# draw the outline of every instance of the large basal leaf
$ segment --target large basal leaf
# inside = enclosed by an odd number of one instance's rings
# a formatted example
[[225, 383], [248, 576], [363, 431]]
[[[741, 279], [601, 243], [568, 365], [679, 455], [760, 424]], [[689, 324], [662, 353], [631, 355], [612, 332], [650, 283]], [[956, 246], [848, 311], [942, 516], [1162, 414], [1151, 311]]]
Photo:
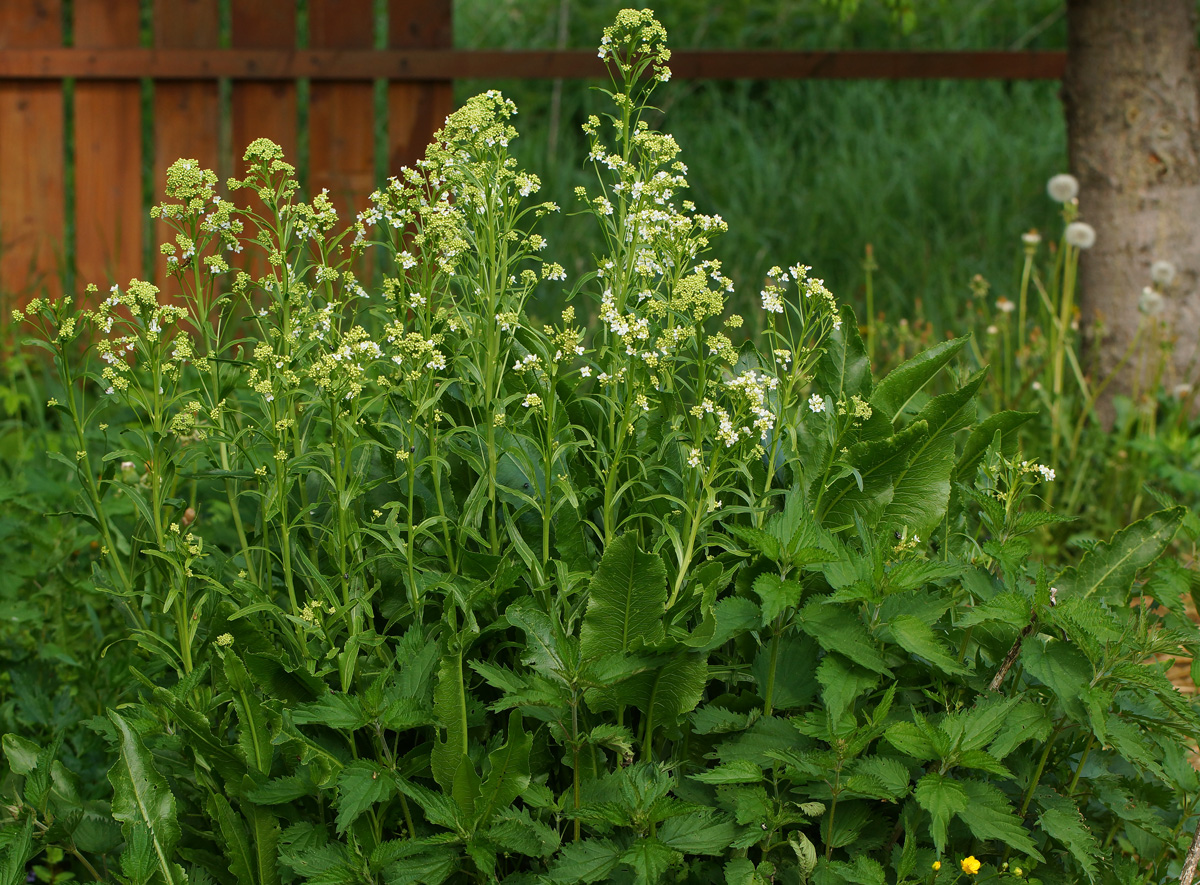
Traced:
[[846, 460], [857, 472], [857, 476], [849, 475], [833, 481], [822, 495], [819, 515], [824, 525], [831, 530], [837, 530], [853, 525], [856, 516], [871, 526], [878, 523], [887, 504], [891, 502], [896, 478], [902, 476], [913, 455], [927, 439], [928, 427], [924, 421], [914, 421], [910, 426], [890, 437], [857, 443], [849, 448]]
[[608, 546], [590, 583], [588, 604], [581, 631], [582, 648], [585, 659], [595, 659], [614, 652], [627, 653], [640, 646], [654, 647], [664, 636], [663, 618], [666, 602], [666, 569], [658, 556], [641, 552], [638, 548], [635, 534], [629, 533], [618, 538]]
[[1037, 416], [1036, 412], [1001, 411], [987, 417], [973, 428], [965, 444], [955, 468], [955, 478], [961, 482], [970, 482], [976, 468], [998, 430], [1001, 435], [1001, 452], [1007, 457], [1012, 457], [1015, 453], [1017, 442], [1016, 430], [1023, 424]]
[[1187, 512], [1185, 507], [1180, 506], [1155, 512], [1115, 533], [1109, 541], [1103, 541], [1084, 554], [1078, 565], [1067, 569], [1054, 582], [1063, 596], [1084, 598], [1096, 595], [1112, 604], [1120, 605], [1126, 603], [1137, 572], [1157, 559], [1165, 550], [1182, 524]]
[[889, 419], [894, 421], [912, 399], [968, 342], [969, 335], [942, 342], [916, 355], [894, 369], [876, 385], [870, 399], [871, 406]]
[[455, 775], [461, 761], [467, 753], [466, 701], [463, 681], [462, 653], [445, 653], [439, 666], [438, 681], [434, 694], [434, 713], [440, 727], [431, 754], [431, 769], [435, 780], [447, 794], [452, 791]]
[[117, 712], [110, 710], [108, 714], [117, 729], [119, 758], [109, 772], [109, 780], [113, 787], [112, 816], [130, 829], [141, 826], [148, 832], [159, 870], [169, 885], [176, 885], [182, 878], [178, 868], [171, 860], [175, 848], [182, 835], [177, 819], [176, 801], [166, 781], [154, 766], [152, 757], [139, 736]]
[[257, 885], [254, 869], [253, 854], [248, 833], [240, 816], [235, 812], [226, 798], [222, 794], [212, 793], [209, 800], [209, 814], [216, 821], [221, 838], [221, 846], [228, 864], [227, 868], [237, 881], [238, 885]]
[[848, 400], [856, 394], [866, 400], [871, 391], [872, 381], [870, 364], [854, 312], [848, 304], [843, 304], [841, 311], [842, 327], [827, 338], [825, 349], [817, 363], [814, 385], [821, 395], [831, 397], [836, 401], [841, 398]]

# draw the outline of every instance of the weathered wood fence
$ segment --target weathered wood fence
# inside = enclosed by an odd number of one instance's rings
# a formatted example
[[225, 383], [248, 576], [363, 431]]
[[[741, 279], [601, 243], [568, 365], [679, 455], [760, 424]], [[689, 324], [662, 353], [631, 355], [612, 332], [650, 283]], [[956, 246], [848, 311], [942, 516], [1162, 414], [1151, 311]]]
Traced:
[[[146, 228], [145, 203], [160, 200], [166, 166], [187, 156], [224, 175], [241, 174], [240, 151], [254, 138], [267, 137], [281, 144], [291, 159], [306, 145], [309, 192], [327, 188], [344, 219], [363, 206], [381, 168], [393, 172], [417, 159], [452, 105], [452, 78], [602, 78], [604, 67], [593, 51], [465, 51], [452, 49], [451, 0], [387, 0], [387, 34], [378, 34], [373, 0], [307, 0], [307, 37], [298, 33], [297, 0], [228, 0], [229, 24], [221, 27], [221, 0], [151, 0], [149, 29], [144, 27], [140, 0], [71, 0], [71, 46], [64, 45], [63, 0], [3, 0], [0, 4], [0, 304], [60, 290], [63, 278], [101, 284], [137, 276], [162, 279], [149, 245], [164, 234]], [[1052, 79], [1061, 77], [1065, 61], [1062, 52], [708, 52], [680, 51], [671, 60], [676, 78]], [[376, 158], [376, 126], [386, 129], [386, 156]], [[386, 80], [386, 102], [376, 103], [374, 83]], [[144, 155], [152, 155], [152, 175], [144, 181]]]
[[[387, 34], [377, 35], [373, 0], [307, 0], [307, 48], [298, 49], [296, 0], [230, 0], [228, 25], [222, 28], [219, 0], [153, 0], [147, 46], [138, 0], [72, 0], [72, 46], [65, 48], [62, 0], [5, 0], [0, 3], [0, 302], [58, 290], [65, 274], [93, 283], [157, 275], [147, 263], [144, 187], [160, 200], [167, 165], [183, 156], [226, 174], [241, 174], [240, 155], [246, 144], [260, 136], [277, 141], [294, 162], [302, 140], [307, 147], [310, 192], [327, 188], [340, 212], [361, 208], [377, 182], [375, 71], [341, 63], [342, 57], [374, 56], [378, 47], [436, 49], [451, 46], [451, 0], [389, 0]], [[385, 167], [392, 170], [415, 161], [452, 106], [452, 85], [446, 78], [415, 80], [401, 76], [387, 82]], [[302, 52], [322, 63], [315, 71], [295, 62]], [[152, 153], [152, 177], [143, 182], [143, 156]], [[64, 101], [66, 78], [75, 79], [70, 105]], [[238, 58], [236, 71], [220, 60]], [[72, 156], [63, 146], [73, 141]]]

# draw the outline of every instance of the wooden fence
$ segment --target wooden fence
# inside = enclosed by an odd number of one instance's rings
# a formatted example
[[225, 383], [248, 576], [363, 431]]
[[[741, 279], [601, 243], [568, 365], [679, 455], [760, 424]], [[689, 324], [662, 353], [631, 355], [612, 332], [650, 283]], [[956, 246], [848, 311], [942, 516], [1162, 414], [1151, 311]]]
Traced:
[[[65, 47], [62, 0], [5, 0], [0, 3], [0, 302], [58, 292], [65, 275], [97, 283], [163, 274], [148, 263], [147, 241], [163, 235], [146, 229], [144, 186], [160, 201], [166, 166], [183, 156], [226, 174], [241, 174], [240, 152], [255, 137], [272, 138], [294, 161], [301, 141], [307, 144], [310, 192], [328, 188], [339, 213], [361, 208], [377, 182], [375, 70], [340, 64], [342, 57], [373, 56], [381, 43], [389, 50], [433, 50], [451, 47], [451, 0], [388, 0], [387, 34], [377, 35], [373, 0], [307, 0], [308, 48], [298, 49], [296, 0], [228, 0], [229, 24], [222, 34], [220, 0], [152, 0], [149, 47], [138, 0], [72, 0], [73, 46]], [[416, 79], [393, 77], [386, 87], [386, 167], [392, 171], [417, 159], [452, 105], [452, 84], [445, 78]], [[307, 71], [293, 62], [303, 51], [326, 62], [323, 71]], [[152, 153], [152, 179], [143, 182], [143, 155]], [[213, 62], [231, 57], [242, 62], [234, 73]], [[64, 100], [66, 78], [75, 79], [69, 106]], [[303, 109], [301, 78], [311, 78]], [[201, 64], [179, 65], [181, 59], [199, 60]]]
[[[146, 201], [160, 199], [166, 167], [178, 157], [189, 157], [224, 174], [240, 174], [240, 151], [255, 137], [269, 137], [293, 159], [306, 143], [310, 193], [327, 187], [342, 217], [364, 205], [382, 166], [391, 173], [417, 159], [452, 105], [452, 78], [567, 78], [604, 76], [604, 67], [593, 51], [453, 51], [450, 0], [387, 0], [387, 33], [377, 35], [373, 0], [307, 0], [308, 35], [305, 47], [297, 32], [297, 0], [229, 0], [228, 33], [221, 34], [220, 0], [152, 0], [149, 41], [140, 18], [141, 0], [71, 0], [72, 46], [64, 46], [63, 0], [3, 0], [0, 4], [0, 303], [59, 291], [63, 278], [104, 284], [137, 276], [162, 279], [162, 264], [148, 247], [164, 233], [147, 229]], [[711, 52], [678, 51], [670, 62], [676, 78], [905, 78], [1006, 79], [1060, 78], [1066, 61], [1063, 52]], [[375, 81], [386, 80], [386, 156], [377, 159]], [[143, 154], [152, 153], [152, 178], [143, 182]], [[63, 84], [75, 82], [68, 107]]]

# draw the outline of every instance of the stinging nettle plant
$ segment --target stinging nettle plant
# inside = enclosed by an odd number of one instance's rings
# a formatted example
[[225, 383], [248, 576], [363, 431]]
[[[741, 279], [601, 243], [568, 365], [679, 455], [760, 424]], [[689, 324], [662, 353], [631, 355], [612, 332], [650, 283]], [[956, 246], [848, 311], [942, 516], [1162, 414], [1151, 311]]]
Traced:
[[[102, 545], [93, 579], [119, 609], [140, 652], [140, 700], [85, 723], [111, 746], [109, 798], [94, 800], [57, 757], [60, 745], [5, 735], [0, 884], [23, 880], [27, 862], [52, 857], [78, 876], [127, 883], [735, 882], [895, 883], [1028, 878], [1046, 882], [1155, 881], [1177, 870], [1190, 839], [1200, 784], [1187, 756], [1200, 718], [1163, 675], [1163, 656], [1196, 651], [1198, 631], [1183, 614], [1187, 572], [1164, 554], [1177, 532], [1196, 536], [1194, 519], [1172, 505], [1124, 529], [1054, 576], [1031, 556], [1033, 535], [1057, 517], [1037, 505], [1049, 471], [1021, 460], [1014, 441], [1026, 412], [974, 418], [982, 371], [933, 398], [923, 388], [951, 365], [967, 339], [943, 342], [874, 381], [856, 320], [802, 264], [770, 271], [760, 340], [740, 340], [741, 317], [726, 310], [732, 285], [706, 251], [725, 223], [690, 204], [678, 144], [647, 124], [653, 87], [669, 78], [666, 34], [649, 11], [623, 11], [603, 36], [613, 113], [586, 121], [596, 185], [577, 194], [606, 244], [591, 273], [569, 282], [536, 226], [559, 207], [534, 199], [540, 183], [511, 156], [513, 104], [490, 91], [452, 113], [423, 161], [390, 181], [345, 230], [324, 195], [304, 204], [278, 147], [260, 139], [247, 148], [249, 209], [217, 195], [215, 175], [184, 159], [171, 168], [161, 216], [177, 234], [164, 248], [179, 298], [134, 280], [89, 309], [37, 298], [19, 316], [53, 357], [61, 385], [52, 404], [78, 448], [55, 457], [79, 480], [78, 512]], [[535, 288], [563, 292], [561, 312], [547, 325], [526, 310]], [[387, 268], [379, 291], [367, 291], [353, 271], [369, 249]], [[261, 274], [232, 271], [227, 254], [257, 253]]]

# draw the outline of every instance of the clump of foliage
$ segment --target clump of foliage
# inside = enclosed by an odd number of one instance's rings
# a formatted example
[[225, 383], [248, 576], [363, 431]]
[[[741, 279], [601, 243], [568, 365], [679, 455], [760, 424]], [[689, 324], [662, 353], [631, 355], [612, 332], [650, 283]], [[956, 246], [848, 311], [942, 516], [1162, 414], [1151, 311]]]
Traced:
[[[1036, 505], [1051, 473], [1015, 451], [1023, 413], [1002, 411], [976, 422], [979, 371], [937, 397], [923, 392], [968, 340], [939, 343], [875, 381], [854, 315], [800, 264], [770, 271], [758, 340], [738, 341], [742, 319], [725, 311], [730, 283], [705, 252], [725, 223], [690, 204], [678, 144], [643, 121], [653, 86], [669, 77], [665, 33], [649, 12], [621, 12], [599, 48], [613, 72], [611, 116], [586, 122], [597, 184], [577, 195], [606, 241], [593, 271], [572, 282], [556, 324], [534, 323], [524, 306], [538, 281], [564, 281], [535, 226], [559, 208], [532, 200], [540, 182], [509, 157], [514, 107], [496, 92], [478, 96], [450, 117], [423, 162], [390, 183], [346, 231], [325, 196], [299, 203], [291, 169], [275, 145], [259, 140], [247, 148], [249, 209], [216, 195], [216, 177], [189, 160], [173, 165], [160, 215], [177, 233], [163, 248], [181, 295], [173, 300], [136, 279], [88, 310], [38, 298], [22, 313], [59, 371], [54, 407], [75, 438], [62, 462], [79, 484], [78, 516], [98, 533], [93, 581], [122, 615], [142, 657], [130, 671], [141, 696], [86, 723], [111, 748], [110, 794], [95, 800], [61, 759], [63, 733], [5, 735], [0, 883], [72, 875], [129, 883], [692, 882], [947, 882], [960, 877], [1100, 882], [1166, 875], [1187, 848], [1200, 784], [1186, 751], [1200, 718], [1163, 675], [1162, 656], [1195, 651], [1200, 635], [1183, 614], [1184, 571], [1161, 555], [1186, 522], [1183, 508], [1167, 507], [1123, 529], [1054, 577], [1031, 557], [1031, 534], [1058, 518]], [[381, 292], [367, 292], [353, 270], [367, 248], [391, 258]], [[256, 251], [257, 272], [232, 272], [226, 254]]]

